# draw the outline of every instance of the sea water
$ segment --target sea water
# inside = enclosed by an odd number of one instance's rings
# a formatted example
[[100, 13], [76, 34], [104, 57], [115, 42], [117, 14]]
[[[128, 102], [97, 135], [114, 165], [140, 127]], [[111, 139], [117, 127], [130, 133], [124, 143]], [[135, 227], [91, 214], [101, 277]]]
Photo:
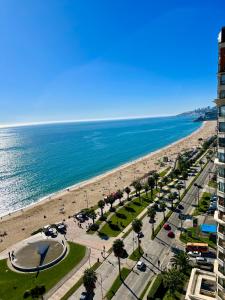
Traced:
[[72, 185], [100, 174], [168, 145], [190, 134], [200, 127], [202, 123], [194, 122], [191, 117], [158, 117], [154, 118], [104, 121], [81, 122], [38, 125], [20, 127], [0, 128], [0, 215], [26, 206], [34, 202], [43, 197]]

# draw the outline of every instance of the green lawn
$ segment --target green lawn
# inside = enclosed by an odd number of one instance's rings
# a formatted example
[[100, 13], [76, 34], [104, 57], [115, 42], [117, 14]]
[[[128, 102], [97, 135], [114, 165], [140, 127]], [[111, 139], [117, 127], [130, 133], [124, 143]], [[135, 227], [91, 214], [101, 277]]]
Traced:
[[184, 232], [180, 234], [180, 239], [183, 243], [192, 242], [199, 242], [208, 243], [210, 247], [216, 249], [216, 239], [211, 238], [210, 235], [201, 234], [200, 229], [200, 227], [192, 227], [187, 229], [187, 232]]
[[161, 172], [160, 172], [159, 176], [160, 174], [160, 177], [164, 177], [168, 172], [170, 169], [170, 167], [167, 167], [166, 169]]
[[129, 202], [123, 207], [122, 207], [115, 212], [108, 222], [104, 225], [99, 233], [100, 236], [105, 236], [114, 237], [116, 236], [122, 231], [131, 223], [133, 219], [137, 217], [143, 210], [145, 208], [149, 205], [150, 200], [144, 199], [146, 198], [142, 196], [140, 201], [138, 198], [133, 200]]
[[211, 194], [207, 192], [204, 192], [199, 202], [199, 207], [196, 207], [193, 213], [193, 216], [199, 215], [205, 213], [208, 209], [210, 204], [210, 200]]
[[86, 247], [76, 244], [69, 242], [70, 249], [68, 255], [59, 263], [55, 266], [49, 269], [40, 272], [36, 279], [36, 273], [31, 273], [29, 274], [14, 272], [8, 268], [7, 264], [7, 260], [0, 260], [0, 300], [18, 300], [23, 299], [24, 292], [38, 285], [44, 285], [47, 291], [50, 289], [66, 275], [70, 271], [85, 257]]
[[130, 259], [134, 261], [137, 261], [141, 258], [144, 253], [143, 249], [140, 247], [140, 252], [138, 248], [135, 249], [133, 253], [129, 256], [129, 260]]
[[[109, 300], [113, 298], [113, 297], [116, 293], [122, 284], [122, 279], [121, 281], [119, 274], [113, 283], [110, 289], [107, 293], [106, 296], [107, 300]], [[123, 280], [125, 280], [127, 276], [128, 276], [131, 271], [131, 270], [126, 268], [122, 268], [121, 271], [121, 276]]]

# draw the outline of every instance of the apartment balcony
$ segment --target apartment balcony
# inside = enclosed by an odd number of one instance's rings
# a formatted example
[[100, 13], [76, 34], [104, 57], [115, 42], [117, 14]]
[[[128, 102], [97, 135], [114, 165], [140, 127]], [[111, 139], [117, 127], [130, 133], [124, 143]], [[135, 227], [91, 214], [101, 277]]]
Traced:
[[225, 295], [224, 291], [218, 290], [217, 297], [218, 300], [225, 300]]
[[220, 232], [218, 229], [217, 234], [218, 238], [222, 238], [220, 239], [225, 240], [225, 232]]
[[220, 160], [217, 158], [215, 158], [214, 163], [219, 166], [224, 167], [225, 167], [225, 162], [218, 161]]
[[218, 276], [225, 279], [225, 268], [223, 268], [219, 263], [217, 258], [214, 263], [214, 273]]
[[[224, 226], [225, 226], [225, 219], [224, 215], [221, 219], [220, 212], [218, 211], [219, 210], [215, 211], [214, 216], [215, 221], [220, 224]], [[225, 208], [224, 211], [225, 213]], [[225, 245], [224, 246], [225, 248]]]

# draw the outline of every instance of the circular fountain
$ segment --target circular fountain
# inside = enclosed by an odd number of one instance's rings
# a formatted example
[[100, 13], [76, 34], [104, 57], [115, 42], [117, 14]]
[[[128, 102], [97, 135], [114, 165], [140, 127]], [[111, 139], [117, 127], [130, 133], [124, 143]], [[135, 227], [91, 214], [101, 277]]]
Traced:
[[50, 267], [54, 265], [60, 261], [65, 255], [67, 251], [66, 243], [55, 240], [47, 239], [38, 240], [33, 242], [29, 242], [25, 245], [24, 245], [11, 255], [11, 262], [14, 268], [20, 271], [25, 272], [33, 272], [45, 269]]

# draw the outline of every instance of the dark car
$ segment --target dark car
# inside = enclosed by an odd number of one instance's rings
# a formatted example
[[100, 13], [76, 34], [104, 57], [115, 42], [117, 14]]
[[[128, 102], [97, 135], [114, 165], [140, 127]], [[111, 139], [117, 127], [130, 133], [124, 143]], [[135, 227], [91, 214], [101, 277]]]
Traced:
[[166, 230], [170, 230], [171, 228], [171, 226], [167, 223], [165, 224], [164, 224], [163, 228]]
[[173, 238], [175, 237], [175, 235], [173, 231], [169, 231], [168, 233], [168, 237]]

